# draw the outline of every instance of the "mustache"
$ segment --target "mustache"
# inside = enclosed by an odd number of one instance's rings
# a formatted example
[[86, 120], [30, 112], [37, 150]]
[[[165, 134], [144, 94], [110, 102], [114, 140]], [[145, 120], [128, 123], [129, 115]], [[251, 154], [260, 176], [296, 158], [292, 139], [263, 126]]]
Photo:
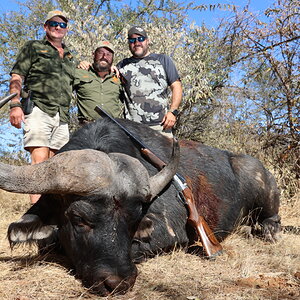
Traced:
[[[94, 69], [99, 72], [104, 71], [109, 71], [111, 67], [111, 64], [109, 63], [105, 60], [99, 60], [93, 63], [93, 65]], [[101, 66], [100, 63], [102, 61], [106, 61], [107, 63], [107, 65], [105, 66]]]
[[104, 61], [108, 63], [110, 62], [106, 59], [104, 58], [102, 58], [100, 59], [95, 61], [95, 63], [98, 63]]

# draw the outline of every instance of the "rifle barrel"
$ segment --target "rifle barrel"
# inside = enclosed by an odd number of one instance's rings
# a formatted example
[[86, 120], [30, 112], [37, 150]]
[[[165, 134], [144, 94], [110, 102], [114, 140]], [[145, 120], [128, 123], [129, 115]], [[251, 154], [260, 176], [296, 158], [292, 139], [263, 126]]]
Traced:
[[11, 94], [7, 96], [0, 100], [0, 109], [10, 100], [16, 96], [17, 94], [18, 93], [14, 93], [12, 94]]
[[[101, 107], [97, 105], [94, 110], [100, 115], [108, 118], [117, 125], [140, 147], [140, 150], [144, 157], [158, 169], [160, 170], [167, 164], [162, 160], [157, 156], [157, 155], [147, 148], [147, 146], [135, 136], [126, 128], [121, 124]], [[186, 182], [183, 176], [177, 173], [174, 176], [177, 182], [181, 181], [181, 185], [186, 185]]]
[[97, 105], [94, 110], [100, 115], [108, 118], [122, 129], [140, 148], [148, 149], [147, 148], [143, 143], [142, 141], [141, 141], [136, 137], [127, 129], [114, 118], [105, 111], [104, 109]]

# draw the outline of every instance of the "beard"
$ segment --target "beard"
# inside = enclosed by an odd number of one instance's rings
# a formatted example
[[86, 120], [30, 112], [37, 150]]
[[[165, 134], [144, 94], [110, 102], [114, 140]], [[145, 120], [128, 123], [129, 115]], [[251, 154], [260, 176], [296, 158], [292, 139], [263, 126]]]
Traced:
[[133, 56], [137, 58], [141, 58], [147, 55], [147, 54], [149, 50], [148, 46], [144, 46], [146, 45], [142, 46], [135, 46], [132, 48], [130, 48], [130, 50]]
[[[102, 60], [100, 61], [96, 61], [93, 63], [93, 67], [95, 71], [99, 72], [103, 72], [110, 71], [111, 68], [111, 64], [106, 60]], [[105, 64], [101, 64], [102, 61], [103, 63], [103, 61], [107, 63]]]

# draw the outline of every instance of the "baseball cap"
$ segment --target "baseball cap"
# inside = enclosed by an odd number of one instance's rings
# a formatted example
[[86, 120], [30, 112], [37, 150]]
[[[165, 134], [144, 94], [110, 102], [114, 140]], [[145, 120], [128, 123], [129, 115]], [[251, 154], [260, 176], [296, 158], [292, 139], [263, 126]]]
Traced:
[[68, 18], [66, 14], [66, 13], [59, 10], [54, 10], [49, 12], [48, 12], [47, 16], [45, 20], [45, 23], [52, 18], [56, 16], [58, 16], [62, 18], [67, 22], [68, 22]]
[[110, 50], [114, 53], [115, 53], [115, 50], [113, 45], [108, 41], [101, 41], [100, 43], [99, 41], [99, 45], [98, 43], [95, 49], [97, 50], [99, 48], [106, 48]]
[[146, 38], [147, 38], [147, 34], [145, 30], [141, 27], [137, 26], [133, 26], [133, 27], [129, 29], [128, 34], [128, 38], [130, 38], [133, 34], [137, 34], [145, 37]]

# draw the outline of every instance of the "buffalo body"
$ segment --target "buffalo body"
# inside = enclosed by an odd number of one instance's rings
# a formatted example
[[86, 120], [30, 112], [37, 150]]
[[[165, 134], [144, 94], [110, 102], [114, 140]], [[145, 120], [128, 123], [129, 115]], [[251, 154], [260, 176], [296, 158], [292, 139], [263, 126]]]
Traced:
[[[111, 190], [100, 195], [96, 187], [92, 193], [81, 193], [68, 187], [68, 191], [55, 192], [51, 190], [44, 192], [40, 200], [26, 212], [20, 221], [11, 224], [8, 233], [11, 244], [34, 241], [46, 247], [53, 242], [61, 246], [75, 267], [76, 273], [82, 280], [85, 286], [90, 287], [102, 296], [112, 292], [126, 292], [134, 283], [137, 274], [134, 262], [138, 262], [161, 251], [167, 251], [175, 246], [191, 246], [196, 240], [194, 230], [187, 225], [187, 210], [171, 182], [151, 201], [146, 201], [140, 194], [140, 188], [129, 195], [127, 191], [120, 192], [119, 187], [123, 184], [131, 186], [145, 175], [141, 173], [126, 176], [130, 162], [119, 165], [118, 172], [122, 175], [118, 182], [114, 182]], [[178, 172], [185, 177], [193, 193], [199, 214], [203, 216], [219, 240], [223, 240], [242, 221], [258, 222], [261, 226], [263, 237], [273, 242], [280, 229], [280, 219], [278, 215], [279, 203], [279, 194], [274, 178], [257, 159], [246, 155], [235, 154], [191, 141], [180, 141], [181, 153]], [[146, 167], [150, 177], [157, 173], [156, 169], [145, 160], [128, 136], [119, 128], [109, 120], [99, 120], [78, 130], [60, 151], [61, 155], [70, 153], [75, 150], [93, 149], [105, 154], [120, 153], [135, 158]], [[146, 126], [126, 120], [118, 120], [164, 161], [169, 161], [172, 149], [172, 140]], [[80, 168], [83, 162], [75, 160], [70, 163]], [[103, 166], [94, 162], [95, 171]], [[135, 167], [129, 170], [134, 173]], [[251, 218], [244, 218], [251, 214]], [[77, 181], [81, 180], [80, 175]]]

